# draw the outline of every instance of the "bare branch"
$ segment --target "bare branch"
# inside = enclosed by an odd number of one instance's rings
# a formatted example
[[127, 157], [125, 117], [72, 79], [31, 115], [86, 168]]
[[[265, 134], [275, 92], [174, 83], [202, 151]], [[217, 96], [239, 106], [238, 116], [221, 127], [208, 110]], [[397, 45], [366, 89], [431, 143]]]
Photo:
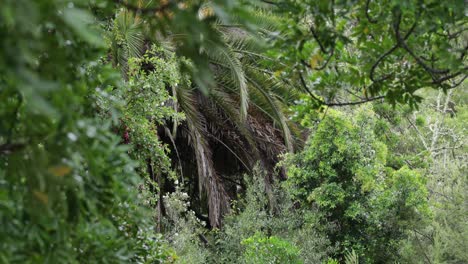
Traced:
[[359, 101], [349, 102], [339, 103], [341, 102], [335, 103], [324, 103], [324, 105], [329, 106], [339, 106], [337, 107], [346, 106], [357, 105], [366, 103], [383, 99], [386, 97], [384, 96], [378, 96], [370, 98], [369, 98]]
[[425, 149], [427, 150], [429, 149], [428, 146], [427, 142], [425, 140], [423, 135], [418, 128], [411, 120], [410, 118], [406, 117], [407, 120], [410, 124], [416, 131], [418, 136], [422, 143]]
[[302, 74], [299, 74], [301, 83], [304, 88], [305, 91], [316, 101], [321, 105], [330, 106], [330, 107], [337, 106], [337, 107], [346, 106], [357, 105], [366, 103], [382, 99], [386, 98], [385, 97], [384, 95], [370, 98], [367, 98], [360, 101], [346, 102], [340, 102], [334, 103], [326, 102], [320, 99], [315, 95], [312, 93], [308, 87]]
[[[439, 85], [443, 82], [454, 78], [462, 74], [468, 70], [468, 67], [466, 67], [461, 71], [459, 71], [455, 73], [448, 75], [445, 76], [433, 81], [433, 84], [438, 85]], [[459, 82], [457, 82], [450, 87], [450, 88], [454, 88], [461, 84], [467, 77], [466, 72], [465, 75]]]

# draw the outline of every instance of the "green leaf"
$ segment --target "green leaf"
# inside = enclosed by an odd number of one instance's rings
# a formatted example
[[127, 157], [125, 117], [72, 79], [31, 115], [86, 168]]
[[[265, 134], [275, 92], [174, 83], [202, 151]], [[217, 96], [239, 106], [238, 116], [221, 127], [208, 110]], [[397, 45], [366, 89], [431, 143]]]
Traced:
[[64, 22], [74, 30], [76, 34], [80, 37], [85, 41], [97, 47], [105, 47], [105, 43], [101, 37], [99, 32], [96, 28], [90, 27], [96, 22], [93, 16], [88, 12], [84, 10], [75, 8], [68, 8], [63, 11], [63, 18]]

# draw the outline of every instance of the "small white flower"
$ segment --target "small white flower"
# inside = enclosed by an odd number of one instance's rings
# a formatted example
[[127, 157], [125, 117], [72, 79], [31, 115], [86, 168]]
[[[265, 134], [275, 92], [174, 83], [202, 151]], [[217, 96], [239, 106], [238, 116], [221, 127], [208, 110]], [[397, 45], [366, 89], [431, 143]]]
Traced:
[[73, 141], [73, 142], [77, 140], [77, 136], [73, 133], [69, 132], [67, 135], [68, 138], [72, 141]]

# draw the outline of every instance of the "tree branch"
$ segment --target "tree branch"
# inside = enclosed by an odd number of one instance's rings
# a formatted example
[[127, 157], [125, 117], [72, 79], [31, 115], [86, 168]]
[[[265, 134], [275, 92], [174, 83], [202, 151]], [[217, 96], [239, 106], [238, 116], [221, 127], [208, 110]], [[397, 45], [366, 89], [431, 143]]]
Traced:
[[374, 24], [378, 22], [378, 21], [370, 17], [369, 13], [369, 9], [370, 1], [372, 0], [367, 0], [366, 2], [365, 9], [365, 13], [366, 17], [369, 22]]
[[339, 106], [337, 107], [346, 106], [357, 105], [367, 103], [369, 102], [378, 100], [383, 99], [386, 97], [382, 95], [383, 96], [378, 96], [359, 101], [349, 102], [339, 103], [341, 102], [335, 103], [324, 103], [324, 105], [329, 106]]
[[267, 4], [275, 5], [279, 5], [279, 3], [267, 0], [261, 0], [261, 2], [263, 2]]
[[306, 83], [304, 78], [300, 72], [299, 74], [301, 83], [306, 92], [316, 101], [320, 104], [324, 104], [324, 102], [313, 94], [309, 89]]
[[427, 144], [425, 140], [423, 135], [418, 128], [411, 120], [409, 117], [406, 117], [407, 120], [410, 124], [416, 131], [417, 134], [423, 145], [426, 150], [428, 150], [429, 149]]
[[[462, 69], [464, 70], [451, 74], [447, 75], [436, 80], [433, 80], [433, 84], [438, 85], [439, 85], [443, 82], [454, 78], [462, 74], [463, 74], [464, 71], [468, 70], [468, 67], [466, 67]], [[457, 82], [450, 87], [450, 88], [454, 88], [461, 84], [467, 77], [466, 73], [465, 76], [458, 82]]]
[[[394, 28], [396, 38], [397, 40], [397, 44], [409, 53], [411, 57], [413, 57], [420, 66], [424, 68], [424, 70], [430, 74], [434, 81], [434, 75], [437, 74], [445, 74], [449, 73], [449, 69], [439, 69], [433, 68], [429, 66], [418, 56], [412, 51], [405, 41], [405, 38], [401, 36], [401, 32], [400, 31], [399, 26]], [[397, 20], [398, 21], [397, 25], [399, 25], [401, 20], [401, 11], [398, 15]]]
[[383, 81], [387, 79], [392, 75], [390, 74], [388, 74], [382, 77], [377, 80], [374, 78], [374, 74], [376, 69], [379, 65], [385, 58], [386, 57], [395, 51], [399, 46], [398, 44], [394, 46], [389, 50], [380, 56], [377, 60], [372, 66], [370, 72], [370, 79], [374, 82], [379, 82]]
[[[374, 75], [376, 69], [383, 60], [392, 53], [400, 47], [400, 44], [397, 42], [392, 48], [380, 56], [371, 68], [370, 75], [370, 79], [374, 82], [379, 82], [383, 81], [387, 79], [392, 75], [388, 74], [382, 77], [377, 80], [375, 80]], [[416, 20], [408, 31], [405, 35], [403, 39], [405, 40], [409, 38], [410, 34], [411, 35], [415, 28], [417, 23], [417, 18]], [[401, 17], [401, 15], [397, 17], [397, 20], [394, 25], [395, 31], [400, 31]]]
[[24, 148], [25, 146], [25, 144], [21, 143], [6, 143], [1, 145], [0, 146], [0, 154], [4, 154], [7, 155], [12, 153], [16, 151]]
[[327, 51], [325, 47], [318, 37], [317, 33], [312, 25], [310, 28], [310, 32], [311, 32], [313, 37], [317, 42], [319, 46], [321, 51], [326, 54], [327, 54], [331, 51]]
[[316, 70], [321, 70], [325, 69], [325, 68], [331, 60], [332, 56], [333, 57], [335, 49], [335, 46], [332, 46], [330, 52], [330, 54], [326, 60], [325, 63], [318, 67], [314, 67], [313, 69], [312, 65], [311, 65], [302, 59], [300, 60], [303, 65], [311, 69]]
[[304, 88], [305, 91], [316, 101], [321, 105], [329, 106], [330, 107], [335, 106], [339, 107], [343, 106], [347, 106], [363, 104], [368, 102], [375, 101], [380, 99], [384, 99], [386, 97], [383, 95], [365, 99], [360, 101], [348, 102], [347, 102], [339, 103], [341, 102], [333, 103], [326, 102], [320, 99], [316, 96], [309, 90], [304, 78], [301, 73], [300, 75], [299, 73], [301, 83]]

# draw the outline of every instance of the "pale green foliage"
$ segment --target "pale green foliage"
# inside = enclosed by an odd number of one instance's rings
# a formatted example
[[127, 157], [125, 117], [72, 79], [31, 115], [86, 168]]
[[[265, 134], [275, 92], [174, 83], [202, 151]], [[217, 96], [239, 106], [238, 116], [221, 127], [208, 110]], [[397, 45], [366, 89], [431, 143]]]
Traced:
[[216, 234], [217, 244], [215, 255], [219, 256], [219, 262], [238, 263], [242, 255], [244, 250], [241, 244], [242, 240], [254, 235], [257, 232], [266, 230], [271, 219], [269, 210], [268, 209], [268, 199], [266, 195], [258, 195], [265, 193], [265, 186], [261, 174], [258, 170], [253, 179], [247, 178], [247, 189], [244, 198], [236, 205], [234, 205], [234, 212], [226, 217], [223, 229]]
[[177, 184], [174, 192], [168, 194], [163, 197], [166, 214], [166, 237], [177, 254], [178, 257], [175, 263], [200, 264], [206, 263], [208, 251], [204, 249], [200, 239], [205, 233], [204, 227], [206, 224], [198, 219], [193, 211], [189, 209], [190, 201], [188, 194], [183, 191], [183, 187]]
[[328, 259], [326, 263], [327, 264], [339, 264], [339, 261], [335, 259]]
[[253, 236], [245, 239], [240, 243], [246, 248], [243, 257], [245, 264], [280, 264], [284, 263], [299, 264], [303, 263], [300, 259], [299, 249], [287, 241], [275, 236], [266, 237], [260, 233], [257, 233]]
[[442, 175], [444, 183], [431, 189], [433, 193], [434, 229], [434, 244], [432, 254], [435, 261], [450, 263], [461, 263], [468, 260], [468, 254], [466, 247], [468, 244], [468, 209], [467, 205], [468, 193], [468, 183], [466, 163], [463, 164], [455, 162], [446, 167]]
[[[468, 244], [468, 233], [467, 208], [466, 204], [468, 189], [466, 145], [466, 117], [468, 113], [466, 103], [466, 90], [451, 91], [445, 95], [441, 93], [427, 93], [428, 99], [421, 106], [421, 110], [410, 115], [407, 120], [413, 124], [417, 124], [418, 119], [424, 120], [424, 124], [417, 127], [411, 126], [406, 133], [408, 136], [398, 142], [398, 147], [407, 144], [418, 144], [418, 148], [414, 148], [415, 156], [424, 158], [426, 164], [425, 169], [427, 173], [427, 185], [429, 190], [430, 206], [433, 217], [427, 220], [427, 225], [415, 229], [409, 241], [402, 249], [406, 261], [416, 263], [464, 263], [468, 258], [466, 248]], [[419, 261], [414, 260], [415, 255], [419, 256]]]
[[[234, 205], [234, 212], [230, 215], [226, 217], [225, 223], [222, 229], [214, 233], [216, 241], [216, 248], [209, 248], [213, 255], [211, 258], [213, 263], [240, 263], [245, 253], [246, 248], [242, 245], [242, 241], [249, 239], [253, 242], [255, 236], [264, 238], [266, 244], [269, 236], [273, 236], [278, 240], [284, 241], [288, 244], [287, 248], [293, 249], [295, 257], [293, 259], [299, 260], [305, 263], [319, 263], [325, 260], [329, 253], [333, 251], [328, 240], [317, 226], [317, 211], [312, 210], [308, 211], [296, 210], [293, 204], [285, 194], [283, 190], [278, 186], [274, 192], [272, 197], [266, 194], [264, 178], [266, 174], [257, 168], [254, 172], [252, 178], [245, 176], [247, 189], [244, 197]], [[272, 199], [276, 202], [274, 208], [270, 203]]]
[[359, 258], [355, 251], [353, 250], [351, 251], [346, 253], [345, 258], [345, 264], [359, 264]]
[[378, 141], [374, 131], [376, 116], [370, 107], [363, 107], [347, 115], [340, 112], [330, 110], [314, 129], [304, 150], [294, 155], [288, 156], [285, 163], [288, 167], [289, 177], [285, 185], [292, 197], [300, 202], [304, 208], [318, 208], [320, 223], [331, 223], [332, 227], [325, 231], [333, 243], [338, 243], [339, 249], [336, 255], [342, 257], [347, 250], [355, 250], [357, 254], [369, 261], [381, 261], [391, 259], [397, 251], [399, 242], [407, 236], [406, 232], [418, 224], [418, 220], [428, 215], [427, 194], [423, 180], [417, 172], [404, 167], [396, 170], [385, 167], [387, 150], [384, 143]]
[[[120, 87], [107, 86], [98, 94], [100, 111], [105, 116], [113, 111], [112, 107], [117, 107], [107, 102], [110, 99], [119, 101], [118, 110], [123, 113], [119, 119], [118, 130], [126, 144], [131, 144], [130, 154], [139, 164], [142, 171], [146, 171], [146, 167], [149, 163], [158, 169], [153, 173], [165, 173], [175, 178], [168, 156], [169, 148], [160, 141], [157, 132], [157, 127], [170, 120], [176, 123], [184, 119], [184, 115], [175, 111], [173, 105], [174, 99], [165, 87], [183, 85], [184, 80], [179, 71], [178, 62], [175, 57], [174, 53], [154, 45], [144, 55], [137, 57], [129, 57], [127, 62], [127, 81]], [[155, 179], [148, 179], [149, 183]]]
[[[130, 58], [128, 75], [129, 79], [123, 90], [114, 92], [121, 96], [125, 103], [122, 119], [123, 130], [128, 132], [130, 142], [134, 147], [134, 154], [137, 160], [145, 161], [145, 159], [150, 157], [161, 166], [163, 164], [163, 169], [169, 170], [170, 165], [165, 153], [168, 150], [159, 141], [156, 128], [167, 120], [172, 119], [176, 122], [181, 119], [183, 119], [183, 115], [177, 114], [170, 104], [175, 99], [169, 96], [166, 86], [177, 86], [182, 80], [178, 70], [178, 66], [173, 53], [166, 51], [160, 47], [154, 46], [140, 58]], [[149, 71], [143, 67], [150, 67], [154, 70]]]

